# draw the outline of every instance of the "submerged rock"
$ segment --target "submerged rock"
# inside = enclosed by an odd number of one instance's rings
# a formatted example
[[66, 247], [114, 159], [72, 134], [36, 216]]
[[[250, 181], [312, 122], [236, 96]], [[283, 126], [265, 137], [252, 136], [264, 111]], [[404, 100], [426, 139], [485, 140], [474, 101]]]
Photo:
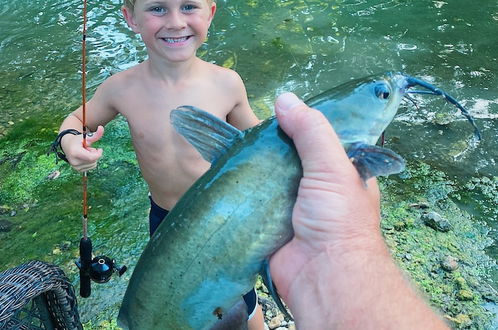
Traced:
[[474, 299], [474, 294], [469, 290], [468, 290], [463, 289], [458, 291], [457, 298], [460, 300], [466, 301], [470, 301]]
[[472, 324], [473, 323], [469, 315], [465, 314], [458, 314], [457, 316], [453, 317], [447, 317], [453, 324], [453, 328], [463, 328], [470, 327]]
[[52, 172], [45, 178], [49, 180], [54, 180], [58, 178], [60, 175], [61, 174], [60, 171], [56, 170]]
[[446, 256], [441, 262], [441, 266], [445, 271], [452, 272], [459, 268], [458, 259], [451, 256]]
[[436, 125], [444, 126], [449, 124], [455, 120], [454, 116], [452, 114], [446, 113], [440, 112], [442, 113], [436, 113], [434, 119], [434, 123], [438, 124]]
[[284, 320], [284, 318], [283, 314], [278, 314], [278, 315], [272, 318], [268, 324], [268, 326], [271, 330], [279, 328]]
[[12, 212], [13, 210], [12, 208], [6, 205], [0, 205], [0, 214], [7, 214]]
[[425, 225], [426, 225], [438, 231], [443, 232], [447, 232], [451, 230], [451, 226], [447, 219], [443, 218], [442, 216], [435, 212], [429, 212], [427, 213], [422, 215], [422, 219]]
[[0, 219], [0, 232], [8, 232], [12, 229], [13, 225], [12, 222], [8, 221], [9, 220]]

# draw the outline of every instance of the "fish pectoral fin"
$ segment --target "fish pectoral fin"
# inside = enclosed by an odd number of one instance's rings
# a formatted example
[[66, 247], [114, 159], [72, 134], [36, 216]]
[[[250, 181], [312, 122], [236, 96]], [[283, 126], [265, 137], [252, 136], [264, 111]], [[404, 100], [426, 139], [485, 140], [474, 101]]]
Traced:
[[170, 116], [171, 123], [175, 130], [184, 137], [197, 149], [204, 159], [212, 164], [222, 155], [228, 150], [235, 140], [242, 137], [244, 133], [238, 129], [208, 112], [195, 107], [185, 105], [172, 110]]
[[272, 280], [271, 276], [269, 263], [269, 259], [266, 259], [263, 263], [260, 275], [261, 275], [263, 282], [267, 288], [274, 301], [280, 310], [288, 319], [293, 320], [293, 317], [289, 313], [289, 312], [283, 303]]
[[405, 162], [402, 157], [393, 151], [388, 149], [372, 145], [368, 145], [363, 143], [354, 143], [347, 149], [347, 154], [350, 159], [357, 170], [364, 183], [370, 178], [376, 176], [385, 176], [403, 171], [405, 167]]

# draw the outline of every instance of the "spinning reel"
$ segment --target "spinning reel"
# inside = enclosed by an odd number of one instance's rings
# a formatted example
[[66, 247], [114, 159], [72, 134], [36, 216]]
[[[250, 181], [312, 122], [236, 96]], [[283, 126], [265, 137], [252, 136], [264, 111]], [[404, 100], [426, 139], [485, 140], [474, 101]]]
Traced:
[[81, 297], [86, 298], [90, 296], [91, 292], [91, 280], [97, 283], [105, 283], [109, 281], [113, 273], [117, 273], [121, 277], [127, 269], [127, 265], [120, 266], [115, 263], [115, 260], [103, 255], [97, 256], [92, 258], [92, 244], [90, 239], [83, 237], [80, 242], [80, 258], [75, 261], [80, 273], [80, 293]]

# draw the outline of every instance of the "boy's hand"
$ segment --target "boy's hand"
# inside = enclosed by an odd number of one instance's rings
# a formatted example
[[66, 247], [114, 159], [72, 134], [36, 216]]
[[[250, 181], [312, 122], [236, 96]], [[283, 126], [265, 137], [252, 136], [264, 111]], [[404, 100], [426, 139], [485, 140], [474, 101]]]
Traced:
[[104, 126], [98, 126], [97, 130], [92, 133], [88, 133], [86, 137], [86, 148], [83, 147], [83, 135], [74, 135], [68, 134], [64, 136], [61, 142], [61, 146], [64, 151], [71, 166], [76, 170], [80, 172], [84, 172], [96, 168], [97, 162], [102, 156], [103, 150], [100, 148], [92, 148], [91, 145], [96, 141], [100, 140], [104, 133]]

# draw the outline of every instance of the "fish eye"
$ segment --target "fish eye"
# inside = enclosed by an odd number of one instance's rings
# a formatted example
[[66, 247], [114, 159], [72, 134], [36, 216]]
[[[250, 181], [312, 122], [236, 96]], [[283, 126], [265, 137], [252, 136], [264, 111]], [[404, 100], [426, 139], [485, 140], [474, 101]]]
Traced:
[[375, 95], [380, 99], [386, 100], [387, 99], [390, 97], [390, 88], [384, 83], [380, 83], [375, 85], [374, 90]]

